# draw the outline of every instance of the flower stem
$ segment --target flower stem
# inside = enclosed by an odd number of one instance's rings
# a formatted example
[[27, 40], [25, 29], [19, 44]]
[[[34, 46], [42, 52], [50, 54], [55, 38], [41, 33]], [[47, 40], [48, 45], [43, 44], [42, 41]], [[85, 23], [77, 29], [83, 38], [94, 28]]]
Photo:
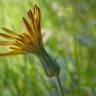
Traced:
[[57, 78], [56, 76], [57, 85], [59, 92], [60, 96], [64, 96], [63, 88], [61, 82], [59, 75]]

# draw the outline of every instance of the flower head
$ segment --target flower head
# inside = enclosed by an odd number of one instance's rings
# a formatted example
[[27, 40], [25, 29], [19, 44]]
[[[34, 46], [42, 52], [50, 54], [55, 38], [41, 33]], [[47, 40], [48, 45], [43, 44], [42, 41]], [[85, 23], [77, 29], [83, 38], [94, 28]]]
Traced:
[[15, 39], [12, 41], [4, 42], [0, 42], [0, 45], [3, 45], [8, 47], [9, 49], [9, 51], [8, 52], [0, 53], [0, 57], [1, 56], [11, 55], [22, 54], [30, 52], [33, 53], [37, 55], [40, 55], [40, 51], [43, 46], [41, 34], [40, 19], [40, 11], [39, 7], [36, 6], [38, 5], [35, 5], [33, 13], [30, 8], [28, 12], [27, 12], [29, 19], [29, 23], [23, 16], [23, 21], [27, 30], [28, 31], [21, 34], [17, 34], [14, 32], [6, 28], [1, 28], [8, 33], [4, 34], [5, 33], [0, 33], [0, 37], [2, 37], [6, 39]]
[[[8, 39], [10, 40], [6, 42], [0, 42], [0, 45], [7, 46], [9, 49], [9, 51], [2, 53], [0, 53], [0, 56], [5, 56], [12, 55], [21, 54], [32, 53], [39, 57], [39, 58], [43, 65], [45, 72], [48, 77], [53, 77], [58, 75], [60, 70], [59, 66], [58, 65], [54, 59], [46, 52], [43, 46], [42, 38], [41, 33], [40, 19], [41, 13], [39, 7], [38, 8], [36, 4], [34, 7], [34, 11], [33, 9], [32, 12], [30, 8], [28, 12], [27, 13], [27, 14], [29, 18], [29, 21], [27, 21], [23, 16], [23, 21], [27, 30], [27, 32], [23, 32], [22, 34], [16, 34], [16, 32], [15, 32], [3, 27], [2, 29], [6, 32], [7, 32], [6, 34], [2, 33], [0, 33], [0, 37], [2, 37], [6, 39]], [[9, 41], [11, 40], [12, 38], [12, 41]]]

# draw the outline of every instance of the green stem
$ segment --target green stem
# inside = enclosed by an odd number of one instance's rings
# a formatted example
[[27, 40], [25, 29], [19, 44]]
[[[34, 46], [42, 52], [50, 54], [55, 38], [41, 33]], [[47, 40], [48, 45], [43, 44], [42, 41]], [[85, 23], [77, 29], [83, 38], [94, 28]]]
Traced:
[[60, 96], [64, 96], [63, 88], [61, 82], [59, 75], [58, 77], [56, 77], [57, 84]]

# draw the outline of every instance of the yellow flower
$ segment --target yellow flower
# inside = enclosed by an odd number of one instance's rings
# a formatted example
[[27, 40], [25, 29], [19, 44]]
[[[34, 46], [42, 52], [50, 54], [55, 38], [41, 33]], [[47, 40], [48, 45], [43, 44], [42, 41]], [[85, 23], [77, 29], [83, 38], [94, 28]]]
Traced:
[[40, 24], [40, 10], [35, 4], [34, 11], [33, 13], [30, 9], [28, 12], [28, 14], [27, 12], [30, 21], [28, 22], [23, 16], [23, 21], [27, 29], [27, 32], [25, 32], [19, 35], [20, 34], [17, 34], [14, 32], [6, 28], [1, 28], [7, 32], [7, 34], [0, 33], [0, 36], [5, 38], [8, 39], [14, 39], [13, 43], [12, 41], [10, 42], [3, 42], [2, 44], [2, 41], [0, 45], [4, 45], [7, 46], [5, 45], [9, 46], [10, 51], [9, 52], [1, 53], [0, 56], [12, 55], [17, 54], [25, 53], [30, 52], [37, 54], [35, 55], [40, 54], [40, 49], [41, 49], [43, 45], [42, 44], [41, 30], [40, 27], [41, 29]]
[[34, 7], [34, 9], [32, 12], [30, 8], [28, 12], [27, 13], [27, 14], [29, 18], [29, 21], [27, 21], [23, 16], [23, 21], [27, 30], [28, 31], [21, 34], [16, 34], [16, 32], [15, 32], [3, 27], [2, 29], [6, 32], [7, 32], [6, 34], [0, 33], [0, 37], [2, 37], [6, 39], [10, 39], [9, 40], [8, 42], [0, 42], [0, 45], [6, 46], [10, 49], [9, 50], [8, 52], [0, 53], [0, 56], [2, 56], [14, 55], [21, 54], [32, 53], [34, 54], [39, 58], [42, 63], [45, 70], [46, 75], [49, 77], [53, 77], [58, 75], [60, 70], [59, 66], [58, 65], [54, 59], [45, 51], [42, 40], [41, 32], [40, 19], [41, 13], [39, 8], [36, 4]]

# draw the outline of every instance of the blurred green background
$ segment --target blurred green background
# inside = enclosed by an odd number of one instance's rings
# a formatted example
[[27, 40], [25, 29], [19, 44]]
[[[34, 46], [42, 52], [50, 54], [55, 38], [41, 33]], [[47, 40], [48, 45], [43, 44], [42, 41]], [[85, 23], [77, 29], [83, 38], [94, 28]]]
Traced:
[[[25, 30], [23, 26], [22, 17], [27, 17], [26, 13], [29, 9], [34, 7], [34, 4], [36, 4], [40, 7], [42, 16], [42, 24], [41, 22], [42, 29], [43, 39], [45, 47], [48, 53], [52, 55], [56, 60], [59, 64], [61, 68], [61, 71], [60, 76], [64, 90], [64, 92], [65, 96], [96, 96], [96, 0], [0, 0], [0, 27], [4, 26], [5, 27], [13, 30], [17, 32], [18, 33], [22, 32], [21, 33]], [[51, 79], [47, 78], [39, 61], [35, 56], [31, 55], [17, 55], [19, 56], [0, 57], [0, 96], [59, 96], [57, 89], [56, 83], [54, 78]], [[1, 47], [0, 48], [0, 52], [8, 49]], [[0, 28], [0, 32], [4, 32], [1, 30]]]

